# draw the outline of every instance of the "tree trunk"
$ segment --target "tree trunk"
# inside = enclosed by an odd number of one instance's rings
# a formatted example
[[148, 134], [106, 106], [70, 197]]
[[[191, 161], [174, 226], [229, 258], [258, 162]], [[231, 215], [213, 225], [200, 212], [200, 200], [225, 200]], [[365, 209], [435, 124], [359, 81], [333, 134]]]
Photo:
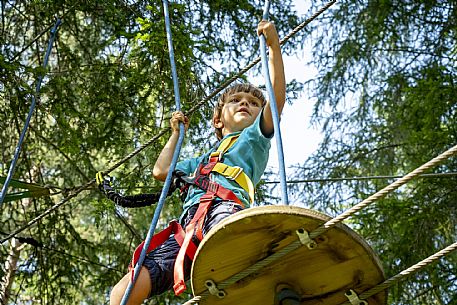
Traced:
[[0, 290], [0, 305], [6, 305], [8, 301], [9, 296], [9, 292], [13, 283], [15, 274], [17, 268], [17, 264], [21, 250], [22, 250], [24, 245], [15, 238], [12, 238], [10, 244], [10, 248], [9, 252], [8, 257], [5, 263], [5, 274], [1, 281]]

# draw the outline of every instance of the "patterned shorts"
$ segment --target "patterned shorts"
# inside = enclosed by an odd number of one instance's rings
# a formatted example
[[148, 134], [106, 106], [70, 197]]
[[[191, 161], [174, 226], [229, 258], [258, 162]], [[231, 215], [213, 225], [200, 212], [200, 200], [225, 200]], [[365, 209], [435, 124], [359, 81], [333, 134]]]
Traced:
[[[150, 296], [162, 294], [173, 287], [174, 283], [174, 266], [180, 247], [174, 238], [174, 236], [170, 236], [167, 241], [157, 248], [146, 255], [143, 265], [148, 269], [150, 276], [152, 286], [151, 289]], [[203, 231], [203, 235], [206, 235], [211, 228], [225, 218], [243, 209], [241, 206], [231, 201], [222, 201], [224, 202], [213, 203], [209, 209], [204, 222]], [[184, 268], [185, 278], [186, 282], [190, 278], [190, 274], [192, 263], [190, 259], [185, 255]], [[183, 228], [191, 221], [197, 209], [196, 206], [189, 209], [184, 219]], [[197, 246], [199, 242], [198, 239], [194, 236], [193, 241]]]

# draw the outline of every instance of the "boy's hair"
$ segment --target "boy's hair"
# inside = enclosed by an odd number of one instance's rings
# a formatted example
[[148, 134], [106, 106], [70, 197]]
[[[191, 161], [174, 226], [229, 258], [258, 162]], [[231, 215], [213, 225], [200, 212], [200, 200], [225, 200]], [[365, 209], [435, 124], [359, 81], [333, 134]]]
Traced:
[[[260, 100], [263, 107], [267, 102], [261, 90], [257, 87], [251, 84], [247, 83], [242, 83], [240, 84], [236, 84], [226, 89], [219, 97], [216, 105], [213, 111], [213, 124], [216, 117], [218, 120], [221, 116], [222, 109], [224, 105], [227, 101], [227, 98], [231, 95], [235, 93], [242, 92], [249, 93]], [[218, 140], [222, 139], [222, 128], [216, 128], [215, 131]]]

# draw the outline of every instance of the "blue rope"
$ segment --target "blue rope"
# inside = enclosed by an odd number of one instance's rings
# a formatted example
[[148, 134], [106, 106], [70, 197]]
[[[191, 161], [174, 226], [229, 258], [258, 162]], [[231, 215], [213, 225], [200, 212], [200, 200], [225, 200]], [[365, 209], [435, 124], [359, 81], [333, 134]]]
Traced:
[[[36, 96], [38, 96], [40, 91], [41, 85], [44, 75], [39, 75], [37, 82], [35, 93], [32, 97], [32, 102], [22, 131], [17, 145], [16, 147], [14, 156], [12, 161], [5, 181], [0, 194], [0, 206], [2, 205], [6, 196], [8, 186], [14, 174], [15, 169], [23, 143], [25, 136], [31, 120], [31, 118], [35, 110], [36, 104]], [[51, 30], [51, 35], [48, 44], [44, 59], [43, 68], [46, 68], [52, 48], [53, 42], [54, 42], [58, 27], [61, 23], [61, 19], [57, 19], [56, 23]]]
[[[270, 105], [272, 116], [274, 128], [274, 134], [276, 138], [277, 149], [278, 155], [279, 169], [281, 190], [281, 196], [283, 204], [289, 205], [288, 204], [287, 186], [286, 179], [285, 166], [283, 148], [282, 143], [282, 139], [280, 130], [279, 117], [277, 105], [274, 92], [269, 73], [268, 65], [268, 61], [266, 49], [267, 49], [265, 37], [262, 35], [259, 37], [260, 41], [260, 46], [262, 65], [262, 69], [264, 76], [269, 97]], [[263, 14], [263, 19], [266, 20], [268, 19], [268, 14], [270, 2], [267, 0], [265, 2]]]
[[[185, 130], [183, 122], [179, 123], [180, 131], [178, 140], [166, 178], [158, 203], [145, 240], [144, 245], [137, 263], [134, 270], [134, 278], [130, 281], [128, 286], [121, 301], [121, 305], [125, 305], [129, 298], [134, 285], [138, 277], [146, 255], [146, 251], [150, 244], [160, 216], [161, 211], [162, 211], [169, 188], [171, 184], [172, 174], [175, 168], [180, 152], [180, 151], [184, 138]], [[168, 6], [168, 1], [163, 0], [164, 13], [168, 44], [171, 68], [174, 87], [176, 109], [180, 112], [180, 102], [179, 87], [175, 63], [169, 17]]]

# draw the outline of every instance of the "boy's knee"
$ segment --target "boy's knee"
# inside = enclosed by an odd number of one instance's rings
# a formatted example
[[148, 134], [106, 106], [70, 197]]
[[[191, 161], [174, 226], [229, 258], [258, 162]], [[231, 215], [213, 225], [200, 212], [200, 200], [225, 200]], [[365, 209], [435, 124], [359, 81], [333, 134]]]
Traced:
[[[141, 270], [133, 289], [130, 294], [129, 299], [127, 303], [129, 305], [134, 305], [141, 304], [148, 296], [151, 288], [151, 284], [148, 271], [144, 266]], [[110, 305], [118, 305], [120, 304], [130, 282], [131, 273], [127, 273], [112, 289], [110, 295]]]
[[124, 276], [112, 289], [110, 295], [110, 305], [116, 305], [120, 304], [127, 287], [129, 283], [129, 278]]

